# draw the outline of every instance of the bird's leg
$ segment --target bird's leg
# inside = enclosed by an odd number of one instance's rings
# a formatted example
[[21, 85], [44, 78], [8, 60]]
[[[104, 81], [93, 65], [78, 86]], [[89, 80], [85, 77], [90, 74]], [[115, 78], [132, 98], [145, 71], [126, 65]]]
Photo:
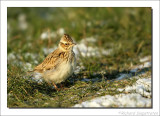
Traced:
[[61, 91], [60, 90], [53, 81], [52, 83], [53, 85], [57, 91]]
[[64, 87], [64, 82], [63, 84], [61, 83], [60, 82], [60, 86], [62, 90], [66, 90], [69, 89]]

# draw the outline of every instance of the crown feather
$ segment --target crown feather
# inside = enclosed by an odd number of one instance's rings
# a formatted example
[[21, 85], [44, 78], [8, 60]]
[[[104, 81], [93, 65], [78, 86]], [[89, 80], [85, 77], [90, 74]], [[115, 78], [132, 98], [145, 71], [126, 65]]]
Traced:
[[68, 43], [69, 42], [73, 43], [73, 41], [71, 37], [67, 34], [64, 34], [61, 39], [60, 42], [64, 43]]

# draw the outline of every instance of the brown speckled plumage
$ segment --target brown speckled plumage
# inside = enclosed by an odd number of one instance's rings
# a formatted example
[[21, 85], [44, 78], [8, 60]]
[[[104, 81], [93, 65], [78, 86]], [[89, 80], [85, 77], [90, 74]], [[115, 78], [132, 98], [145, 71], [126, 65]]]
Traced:
[[51, 53], [45, 58], [43, 62], [34, 68], [34, 72], [36, 72], [41, 73], [44, 78], [47, 82], [51, 82], [55, 84], [55, 83], [59, 83], [63, 81], [70, 76], [73, 72], [75, 68], [76, 62], [76, 60], [75, 55], [73, 51], [73, 47], [75, 44], [70, 36], [66, 34], [64, 34], [60, 41], [59, 46], [56, 50]]

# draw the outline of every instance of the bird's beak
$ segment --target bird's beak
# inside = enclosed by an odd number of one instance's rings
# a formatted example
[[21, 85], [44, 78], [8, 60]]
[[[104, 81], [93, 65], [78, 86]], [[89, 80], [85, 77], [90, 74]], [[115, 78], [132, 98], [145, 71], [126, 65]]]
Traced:
[[75, 46], [76, 44], [77, 43], [72, 43], [72, 46]]

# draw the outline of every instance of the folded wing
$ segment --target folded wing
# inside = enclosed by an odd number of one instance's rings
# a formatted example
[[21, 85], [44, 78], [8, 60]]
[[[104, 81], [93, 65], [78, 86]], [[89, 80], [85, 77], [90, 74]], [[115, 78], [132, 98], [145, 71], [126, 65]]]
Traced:
[[43, 62], [34, 68], [35, 73], [36, 72], [43, 73], [43, 72], [51, 69], [56, 68], [56, 67], [61, 61], [60, 54], [59, 56], [60, 53], [58, 49], [55, 50], [55, 51], [51, 53], [45, 58]]

